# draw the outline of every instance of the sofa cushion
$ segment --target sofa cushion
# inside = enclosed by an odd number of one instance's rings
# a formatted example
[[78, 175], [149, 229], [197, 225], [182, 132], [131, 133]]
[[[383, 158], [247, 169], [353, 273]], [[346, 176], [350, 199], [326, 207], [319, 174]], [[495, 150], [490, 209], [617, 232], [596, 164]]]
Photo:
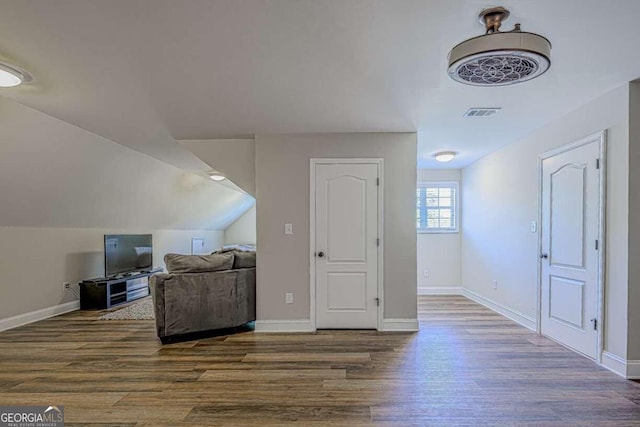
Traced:
[[251, 252], [235, 251], [231, 253], [235, 254], [234, 255], [233, 269], [251, 268], [256, 267], [256, 252]]
[[230, 245], [225, 245], [221, 247], [221, 249], [213, 252], [215, 253], [221, 253], [233, 251], [252, 252], [256, 252], [256, 246], [251, 244], [234, 244]]
[[212, 253], [213, 254], [220, 254], [233, 253], [235, 257], [233, 267], [233, 269], [253, 268], [256, 267], [256, 257], [255, 246], [253, 246], [253, 250], [250, 250], [248, 245], [247, 247], [245, 244], [245, 248], [238, 248], [239, 245], [230, 245], [230, 247], [224, 247]]
[[200, 255], [191, 255], [167, 254], [164, 258], [165, 264], [169, 273], [187, 273], [210, 272], [233, 269], [234, 259], [234, 253], [224, 253], [222, 254]]

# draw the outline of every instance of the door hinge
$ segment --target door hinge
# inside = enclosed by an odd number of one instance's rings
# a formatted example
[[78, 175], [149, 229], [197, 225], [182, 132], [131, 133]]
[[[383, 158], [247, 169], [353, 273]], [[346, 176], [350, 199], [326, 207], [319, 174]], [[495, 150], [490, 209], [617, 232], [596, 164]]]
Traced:
[[600, 158], [596, 159], [596, 169], [600, 169], [600, 159], [598, 159]]
[[379, 248], [380, 244], [380, 240], [378, 237], [376, 240], [376, 244]]
[[599, 250], [599, 241], [597, 240], [595, 240], [595, 250]]
[[376, 185], [379, 186], [380, 184], [380, 178], [378, 178], [380, 177], [376, 178]]
[[380, 298], [376, 297], [375, 300], [377, 306], [381, 305], [380, 304]]
[[593, 324], [593, 329], [595, 330], [599, 330], [597, 329], [598, 325], [598, 320], [596, 318], [592, 318], [594, 319], [591, 319], [591, 321]]

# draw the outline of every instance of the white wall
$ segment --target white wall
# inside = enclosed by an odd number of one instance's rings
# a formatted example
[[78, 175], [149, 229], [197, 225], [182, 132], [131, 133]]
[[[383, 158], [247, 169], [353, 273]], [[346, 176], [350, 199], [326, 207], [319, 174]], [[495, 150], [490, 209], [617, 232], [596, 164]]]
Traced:
[[[629, 264], [628, 319], [628, 350], [627, 359], [640, 361], [640, 261], [640, 220], [640, 170], [638, 166], [640, 162], [640, 82], [630, 82], [629, 105], [629, 157], [628, 161], [629, 177]], [[640, 376], [640, 371], [634, 374]]]
[[[462, 171], [462, 203], [464, 210], [462, 217], [462, 283], [464, 287], [533, 321], [536, 315], [537, 263], [537, 235], [529, 231], [530, 221], [537, 219], [537, 155], [603, 129], [608, 129], [608, 175], [606, 303], [605, 334], [605, 350], [626, 359], [627, 351], [627, 312], [621, 308], [627, 306], [628, 212], [628, 156], [629, 150], [628, 127], [628, 84], [610, 92], [524, 138], [476, 162]], [[492, 280], [498, 280], [498, 289], [492, 289]]]
[[192, 254], [192, 238], [201, 238], [204, 240], [203, 253], [210, 253], [221, 248], [224, 243], [224, 231], [218, 230], [157, 230], [148, 232], [153, 234], [154, 266], [165, 268], [164, 257], [167, 253]]
[[67, 300], [61, 298], [62, 281], [76, 282], [84, 278], [103, 275], [103, 236], [104, 232], [141, 233], [150, 232], [154, 234], [155, 264], [160, 265], [165, 251], [190, 253], [191, 237], [205, 237], [212, 250], [222, 244], [223, 230], [254, 202], [250, 196], [216, 184], [208, 178], [191, 174], [5, 98], [0, 97], [0, 319], [51, 307]]
[[1, 276], [0, 323], [6, 318], [72, 301], [76, 299], [70, 291], [63, 295], [62, 282], [71, 282], [77, 292], [77, 284], [81, 280], [104, 275], [104, 253], [103, 238], [104, 234], [153, 233], [154, 266], [164, 267], [163, 257], [167, 253], [191, 253], [191, 237], [204, 237], [207, 252], [213, 251], [222, 245], [223, 231], [197, 230], [166, 230], [124, 229], [69, 228], [0, 227], [0, 268]]
[[256, 208], [255, 205], [249, 209], [224, 231], [224, 244], [256, 244]]
[[[461, 285], [461, 242], [460, 233], [417, 233], [417, 273], [418, 293], [422, 294], [459, 292]], [[417, 182], [443, 181], [460, 183], [461, 170], [433, 169], [418, 169], [417, 174]], [[425, 279], [423, 271], [428, 269], [429, 277]]]
[[[384, 158], [384, 293], [384, 318], [415, 319], [417, 314], [415, 273], [416, 267], [415, 195], [416, 173], [416, 135], [411, 133], [372, 133], [361, 134], [256, 135], [257, 244], [259, 252], [257, 267], [257, 315], [259, 320], [309, 319], [310, 311], [310, 252], [310, 158]], [[288, 236], [283, 234], [284, 223], [293, 223], [294, 235]], [[284, 304], [284, 292], [294, 292], [294, 304]]]

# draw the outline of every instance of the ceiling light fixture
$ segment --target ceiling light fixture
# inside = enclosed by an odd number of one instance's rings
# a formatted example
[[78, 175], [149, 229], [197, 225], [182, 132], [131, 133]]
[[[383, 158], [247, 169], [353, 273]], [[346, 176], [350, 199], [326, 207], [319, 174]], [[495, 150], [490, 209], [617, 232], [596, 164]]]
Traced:
[[439, 152], [435, 154], [434, 155], [435, 159], [440, 162], [448, 162], [452, 160], [456, 157], [457, 153], [452, 151], [442, 151], [444, 152]]
[[550, 68], [551, 45], [550, 41], [544, 37], [537, 34], [521, 31], [520, 24], [515, 24], [514, 30], [503, 32], [499, 30], [502, 24], [509, 16], [510, 12], [502, 7], [495, 7], [481, 11], [478, 19], [486, 28], [486, 34], [466, 40], [454, 47], [449, 54], [448, 61], [448, 74], [453, 80], [470, 85], [483, 86], [498, 86], [514, 84], [524, 82], [540, 76]]
[[220, 173], [216, 172], [211, 172], [208, 174], [211, 180], [218, 182], [225, 180], [226, 177]]
[[14, 87], [23, 84], [28, 83], [32, 80], [30, 75], [24, 71], [17, 68], [17, 67], [9, 65], [5, 63], [0, 62], [0, 87], [6, 87], [4, 88]]

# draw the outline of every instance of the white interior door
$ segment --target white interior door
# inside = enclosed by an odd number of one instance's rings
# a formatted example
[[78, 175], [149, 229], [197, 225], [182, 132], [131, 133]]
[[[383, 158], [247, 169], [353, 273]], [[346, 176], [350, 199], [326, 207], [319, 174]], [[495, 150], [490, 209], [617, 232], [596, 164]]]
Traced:
[[597, 165], [600, 149], [599, 141], [595, 141], [547, 158], [542, 161], [542, 192], [541, 291], [541, 332], [546, 335], [594, 359], [597, 354], [597, 338], [599, 258], [598, 252], [600, 244], [597, 240], [599, 235], [600, 189], [600, 175]]
[[379, 167], [377, 163], [358, 164], [342, 163], [331, 164], [317, 163], [315, 167], [315, 234], [311, 240], [316, 242], [314, 251], [316, 300], [316, 328], [338, 328], [373, 329], [377, 328], [378, 311], [378, 188]]

